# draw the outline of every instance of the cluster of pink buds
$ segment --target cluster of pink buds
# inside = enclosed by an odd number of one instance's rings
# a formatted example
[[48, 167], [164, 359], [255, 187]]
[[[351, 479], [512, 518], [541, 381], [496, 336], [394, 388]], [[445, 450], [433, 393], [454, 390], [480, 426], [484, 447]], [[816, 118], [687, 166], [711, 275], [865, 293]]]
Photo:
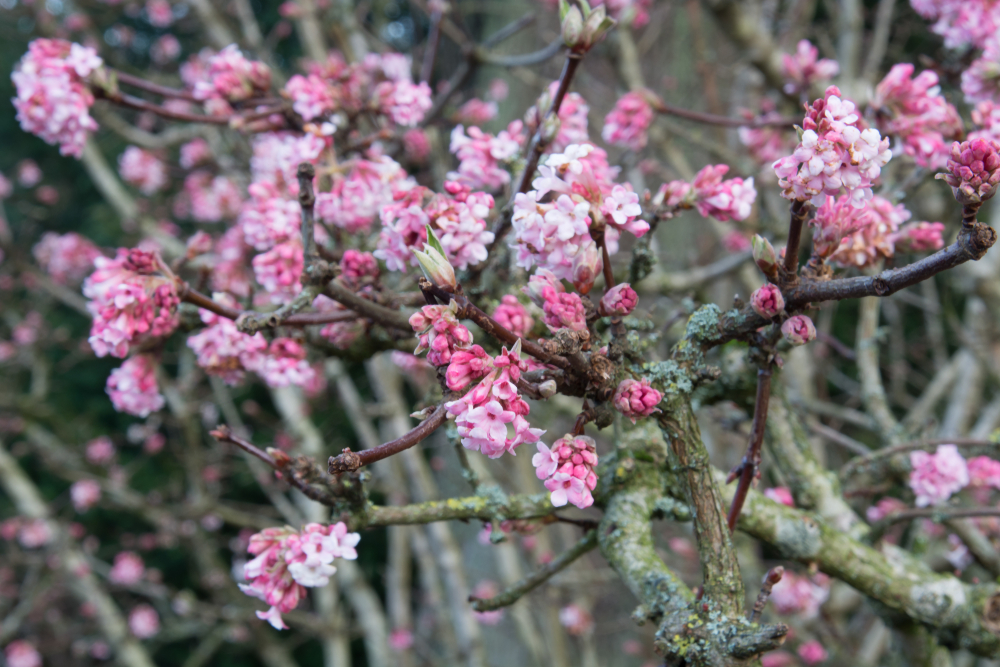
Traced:
[[165, 405], [165, 399], [159, 392], [156, 377], [156, 362], [151, 355], [141, 354], [128, 359], [118, 368], [112, 371], [106, 383], [106, 390], [116, 410], [136, 416], [145, 418], [151, 413], [159, 410]]
[[359, 251], [354, 249], [346, 249], [339, 264], [341, 280], [353, 288], [358, 288], [375, 280], [379, 275], [379, 269], [377, 261], [371, 253]]
[[499, 324], [521, 338], [526, 337], [534, 326], [534, 320], [528, 312], [527, 308], [518, 301], [517, 297], [510, 295], [504, 295], [500, 303], [492, 313], [492, 318]]
[[807, 201], [822, 194], [837, 196], [843, 188], [850, 194], [855, 206], [860, 207], [872, 197], [872, 186], [891, 157], [888, 139], [882, 139], [877, 129], [865, 128], [853, 102], [841, 98], [839, 88], [832, 86], [826, 90], [824, 98], [815, 100], [808, 109], [800, 142], [791, 156], [782, 157], [772, 165], [783, 189], [783, 198], [798, 201]]
[[243, 359], [248, 362], [247, 369], [256, 373], [271, 387], [284, 387], [291, 386], [308, 387], [313, 385], [317, 378], [316, 370], [307, 362], [307, 351], [298, 341], [285, 337], [280, 337], [274, 339], [268, 347], [267, 353]]
[[665, 204], [670, 207], [695, 208], [705, 217], [714, 217], [722, 221], [737, 220], [745, 220], [750, 214], [757, 195], [753, 178], [744, 179], [738, 178], [723, 180], [723, 176], [729, 171], [729, 166], [721, 165], [708, 165], [698, 172], [690, 184], [684, 181], [672, 181], [662, 185], [654, 201], [655, 205]]
[[87, 85], [86, 79], [104, 63], [94, 49], [60, 39], [36, 39], [29, 44], [29, 49], [11, 76], [17, 91], [13, 103], [17, 110], [17, 118], [23, 130], [35, 134], [51, 145], [60, 145], [60, 154], [81, 157], [89, 133], [99, 128], [88, 112], [94, 101], [94, 97]]
[[530, 277], [528, 285], [521, 290], [537, 305], [542, 308], [545, 316], [543, 321], [548, 327], [553, 332], [563, 328], [581, 331], [587, 329], [586, 318], [586, 312], [581, 297], [573, 292], [566, 292], [561, 282], [552, 272], [545, 269], [540, 269]]
[[409, 319], [410, 324], [418, 335], [418, 347], [413, 354], [419, 354], [428, 350], [427, 360], [435, 366], [444, 366], [449, 364], [455, 351], [468, 348], [472, 343], [472, 334], [458, 319], [458, 303], [452, 299], [447, 306], [437, 305], [424, 306], [421, 310], [412, 314]]
[[301, 228], [301, 208], [296, 200], [282, 196], [272, 182], [251, 183], [247, 190], [251, 198], [244, 203], [238, 218], [238, 223], [243, 232], [247, 244], [259, 251], [265, 251], [298, 235]]
[[497, 116], [498, 110], [498, 104], [494, 101], [485, 101], [481, 99], [473, 97], [468, 100], [459, 107], [452, 117], [453, 121], [459, 124], [465, 124], [476, 126], [485, 124], [492, 120]]
[[820, 607], [828, 598], [830, 585], [829, 579], [824, 574], [818, 574], [812, 577], [797, 574], [786, 570], [780, 581], [773, 586], [770, 602], [778, 614], [787, 615], [794, 614], [806, 619], [814, 618], [818, 615]]
[[770, 319], [778, 315], [784, 310], [785, 304], [783, 296], [779, 288], [775, 284], [768, 283], [752, 293], [750, 301], [751, 306], [756, 313], [762, 317]]
[[420, 122], [432, 105], [430, 86], [423, 82], [416, 84], [412, 80], [410, 58], [397, 53], [370, 54], [358, 63], [348, 65], [338, 53], [331, 53], [326, 62], [311, 64], [306, 75], [293, 75], [281, 93], [292, 101], [294, 110], [311, 125], [306, 127], [329, 135], [347, 116], [363, 112], [374, 112], [383, 115], [399, 126], [411, 127]]
[[599, 307], [599, 312], [602, 316], [609, 317], [623, 317], [629, 315], [636, 308], [638, 301], [638, 295], [629, 283], [622, 283], [609, 289], [601, 299]]
[[816, 335], [816, 330], [812, 321], [808, 316], [802, 315], [794, 315], [787, 320], [782, 324], [781, 329], [784, 339], [793, 346], [803, 345], [815, 339]]
[[955, 142], [951, 147], [951, 158], [947, 163], [948, 174], [939, 174], [935, 177], [944, 180], [952, 187], [956, 199], [964, 206], [978, 206], [995, 195], [1000, 178], [1000, 145], [997, 141], [982, 139], [975, 139], [961, 143]]
[[275, 629], [287, 629], [281, 615], [295, 608], [305, 595], [304, 588], [325, 586], [336, 571], [333, 561], [336, 557], [354, 561], [357, 557], [356, 547], [360, 540], [359, 534], [348, 532], [346, 524], [339, 522], [333, 525], [307, 524], [298, 532], [290, 527], [266, 529], [250, 537], [248, 552], [256, 557], [244, 565], [244, 577], [251, 583], [239, 585], [242, 591], [267, 603], [270, 607], [267, 612], [257, 612], [258, 619], [267, 620]]
[[133, 249], [120, 248], [115, 259], [99, 257], [94, 261], [95, 271], [83, 284], [83, 294], [91, 300], [87, 307], [94, 317], [89, 341], [96, 354], [101, 357], [109, 354], [123, 359], [127, 354], [130, 346], [140, 337], [158, 338], [167, 335], [175, 329], [178, 323], [177, 309], [179, 302], [174, 276], [156, 253]]
[[795, 55], [782, 54], [782, 72], [786, 80], [783, 88], [786, 94], [793, 95], [807, 92], [814, 86], [820, 85], [830, 80], [839, 73], [839, 65], [835, 60], [818, 58], [818, 49], [807, 40], [802, 40], [798, 43]]
[[374, 256], [385, 261], [388, 269], [394, 271], [405, 271], [408, 265], [416, 265], [418, 261], [412, 250], [421, 249], [428, 240], [427, 227], [433, 229], [450, 264], [458, 269], [463, 270], [486, 259], [488, 246], [494, 239], [493, 233], [486, 230], [487, 225], [485, 219], [494, 205], [493, 196], [483, 192], [471, 192], [467, 185], [451, 181], [445, 181], [445, 193], [433, 193], [427, 188], [420, 186], [396, 194], [394, 202], [382, 208], [380, 213], [383, 226]]
[[972, 103], [1000, 101], [1000, 40], [993, 39], [989, 42], [983, 52], [961, 75], [961, 88], [967, 101]]
[[532, 463], [536, 470], [536, 475], [551, 493], [550, 498], [554, 507], [561, 507], [570, 503], [582, 509], [592, 506], [594, 500], [592, 494], [598, 479], [595, 470], [598, 463], [595, 441], [588, 436], [567, 434], [553, 444], [551, 449], [541, 442], [536, 444], [538, 452], [532, 457]]
[[448, 173], [448, 179], [465, 184], [472, 188], [495, 192], [501, 189], [510, 182], [510, 172], [503, 166], [516, 157], [525, 139], [522, 130], [523, 122], [515, 119], [506, 129], [494, 136], [472, 126], [466, 131], [462, 125], [458, 125], [452, 130], [449, 149], [460, 160], [457, 171]]
[[151, 152], [135, 146], [129, 146], [119, 157], [119, 172], [123, 180], [138, 188], [145, 195], [151, 195], [163, 189], [167, 182], [167, 168], [165, 163]]
[[855, 208], [849, 196], [844, 195], [838, 198], [826, 197], [826, 202], [817, 209], [815, 218], [809, 223], [814, 226], [813, 247], [814, 255], [845, 267], [853, 266], [863, 268], [874, 265], [879, 259], [894, 257], [897, 243], [907, 245], [910, 249], [939, 248], [943, 242], [940, 235], [942, 227], [931, 227], [929, 223], [907, 226], [902, 226], [912, 215], [902, 204], [893, 205], [889, 200], [875, 195], [864, 208]]
[[183, 192], [174, 200], [174, 214], [180, 218], [191, 218], [200, 222], [216, 223], [234, 217], [240, 210], [242, 199], [239, 187], [230, 179], [221, 175], [214, 176], [208, 170], [198, 170], [185, 177]]
[[348, 172], [334, 174], [331, 191], [317, 194], [315, 211], [318, 218], [326, 223], [334, 225], [350, 233], [366, 233], [378, 217], [381, 209], [393, 202], [394, 192], [410, 190], [415, 184], [400, 165], [387, 156], [379, 156], [371, 159], [358, 159], [351, 161]]
[[602, 138], [608, 143], [624, 147], [634, 151], [639, 151], [644, 148], [648, 140], [647, 132], [654, 118], [654, 112], [646, 97], [647, 93], [643, 91], [633, 91], [619, 98], [611, 112], [606, 116], [602, 133]]
[[898, 136], [902, 142], [905, 153], [914, 157], [918, 165], [931, 168], [943, 167], [948, 156], [945, 138], [952, 139], [961, 135], [963, 128], [961, 119], [955, 107], [948, 102], [941, 93], [937, 74], [927, 69], [912, 79], [914, 65], [905, 63], [895, 65], [876, 88], [871, 104], [881, 111], [887, 111], [891, 117], [881, 126], [885, 133]]
[[[471, 390], [458, 400], [446, 403], [449, 418], [454, 419], [464, 447], [481, 452], [491, 458], [498, 458], [505, 452], [513, 452], [521, 443], [537, 443], [544, 430], [532, 428], [526, 418], [530, 411], [528, 404], [519, 395], [516, 386], [522, 371], [527, 369], [527, 363], [520, 358], [520, 339], [509, 352], [506, 347], [492, 361], [493, 369]], [[513, 437], [509, 437], [508, 424], [513, 430]]]
[[208, 59], [207, 68], [202, 79], [193, 86], [193, 94], [198, 100], [206, 101], [206, 106], [211, 113], [222, 115], [232, 111], [227, 103], [241, 101], [266, 95], [271, 86], [271, 72], [265, 64], [246, 59], [235, 44], [231, 44]]
[[300, 280], [304, 266], [304, 255], [300, 239], [296, 237], [276, 245], [269, 250], [254, 257], [252, 263], [256, 279], [266, 293], [269, 300], [276, 304], [284, 303], [293, 298], [302, 290]]
[[33, 254], [40, 267], [56, 282], [62, 284], [79, 282], [91, 272], [94, 266], [94, 262], [101, 254], [97, 247], [85, 237], [73, 232], [61, 235], [47, 231], [33, 249]]
[[910, 453], [911, 472], [908, 484], [916, 496], [916, 506], [921, 507], [943, 504], [952, 495], [967, 486], [971, 482], [967, 463], [954, 444], [946, 444], [938, 447], [934, 455], [919, 449]]
[[[245, 369], [257, 366], [259, 356], [265, 353], [268, 345], [261, 333], [251, 335], [239, 331], [236, 323], [229, 319], [215, 314], [207, 310], [200, 309], [200, 317], [207, 326], [202, 331], [188, 337], [187, 346], [196, 353], [197, 364], [209, 374], [222, 378], [227, 384], [234, 385], [242, 381]], [[216, 300], [222, 301], [226, 305], [235, 305], [235, 300], [219, 295], [215, 295]]]
[[281, 192], [293, 198], [298, 194], [299, 186], [297, 175], [298, 166], [304, 162], [316, 164], [330, 141], [310, 134], [298, 135], [288, 132], [268, 132], [257, 135], [253, 141], [253, 154], [250, 161], [251, 174], [253, 183], [271, 183]]
[[232, 226], [223, 233], [215, 243], [214, 254], [215, 263], [211, 278], [212, 290], [219, 292], [226, 292], [238, 297], [245, 298], [251, 294], [253, 279], [252, 275], [248, 268], [250, 248], [246, 245], [244, 234], [238, 226]]
[[911, 0], [911, 4], [916, 12], [925, 18], [934, 21], [930, 30], [944, 38], [944, 45], [951, 49], [959, 49], [970, 45], [981, 49], [995, 38], [1000, 27], [1000, 15], [997, 11], [995, 2], [991, 0]]
[[649, 379], [643, 378], [640, 382], [633, 379], [626, 379], [619, 384], [612, 400], [613, 406], [620, 412], [631, 420], [634, 425], [638, 418], [649, 416], [660, 411], [658, 405], [663, 397], [662, 393], [651, 386]]
[[452, 355], [446, 373], [446, 383], [448, 388], [453, 391], [459, 391], [465, 388], [471, 382], [487, 375], [494, 367], [494, 359], [480, 345], [473, 345], [467, 349], [456, 349]]

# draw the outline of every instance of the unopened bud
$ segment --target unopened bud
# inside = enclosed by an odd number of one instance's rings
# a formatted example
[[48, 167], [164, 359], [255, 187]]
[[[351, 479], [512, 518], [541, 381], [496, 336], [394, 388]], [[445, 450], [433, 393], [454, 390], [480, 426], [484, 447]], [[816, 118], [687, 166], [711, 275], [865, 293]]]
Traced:
[[542, 123], [540, 135], [543, 145], [547, 145], [554, 141], [560, 130], [561, 126], [561, 122], [557, 114], [553, 114], [545, 117]]
[[778, 267], [776, 254], [774, 249], [770, 242], [758, 234], [752, 238], [752, 247], [753, 257], [757, 265], [766, 276], [771, 277], [777, 276], [777, 271]]
[[546, 399], [551, 398], [557, 392], [557, 385], [555, 380], [549, 379], [539, 384], [538, 389], [541, 396]]
[[585, 43], [585, 48], [588, 49], [603, 39], [609, 30], [617, 24], [618, 22], [606, 15], [606, 10], [604, 5], [600, 5], [592, 10], [586, 18], [583, 31], [583, 39]]
[[423, 272], [429, 281], [438, 286], [453, 291], [457, 288], [457, 281], [454, 269], [448, 260], [440, 243], [432, 229], [427, 227], [428, 240], [422, 251], [413, 250]]
[[272, 457], [278, 467], [285, 467], [291, 463], [291, 457], [283, 451], [272, 447], [266, 448], [266, 453]]
[[570, 6], [566, 12], [562, 20], [562, 37], [566, 46], [572, 49], [582, 46], [581, 41], [584, 31], [584, 18], [579, 8], [575, 6]]

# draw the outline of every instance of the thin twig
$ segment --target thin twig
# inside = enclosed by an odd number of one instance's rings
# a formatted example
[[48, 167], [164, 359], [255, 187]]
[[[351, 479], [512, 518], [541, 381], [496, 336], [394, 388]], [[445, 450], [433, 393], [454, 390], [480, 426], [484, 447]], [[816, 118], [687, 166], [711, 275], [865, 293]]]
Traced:
[[790, 210], [790, 217], [788, 237], [784, 265], [785, 272], [793, 279], [798, 270], [799, 247], [801, 242], [801, 235], [803, 224], [809, 212], [809, 203], [797, 200], [792, 203]]
[[760, 460], [760, 451], [763, 440], [770, 397], [770, 391], [772, 372], [769, 364], [758, 370], [755, 406], [748, 447], [747, 451], [741, 462], [729, 475], [730, 479], [735, 479], [738, 475], [739, 481], [727, 518], [728, 528], [733, 532], [751, 486], [756, 476]]
[[249, 441], [234, 434], [228, 425], [220, 425], [209, 433], [219, 442], [227, 442], [236, 446], [264, 462], [276, 470], [280, 470], [280, 466], [272, 456], [258, 448]]
[[1000, 443], [987, 440], [968, 438], [942, 438], [913, 441], [878, 450], [864, 456], [852, 459], [845, 464], [840, 472], [840, 477], [843, 479], [853, 474], [857, 470], [889, 457], [899, 454], [921, 449], [948, 444], [961, 448], [966, 447], [1000, 448]]
[[765, 118], [743, 119], [733, 118], [686, 109], [669, 104], [659, 99], [654, 99], [651, 107], [657, 112], [666, 115], [674, 116], [706, 124], [730, 127], [746, 127], [750, 128], [771, 127], [781, 127], [791, 129], [798, 121], [792, 118], [785, 118], [769, 119]]
[[767, 571], [763, 579], [761, 589], [749, 616], [749, 620], [752, 624], [757, 621], [763, 611], [770, 596], [774, 585], [780, 582], [783, 577], [784, 571], [784, 567], [779, 565]]
[[597, 546], [597, 530], [590, 530], [584, 537], [568, 550], [538, 570], [530, 574], [495, 596], [487, 599], [469, 597], [473, 609], [478, 612], [492, 611], [511, 605], [528, 593], [537, 588], [577, 559]]
[[171, 110], [161, 106], [119, 91], [115, 92], [109, 92], [99, 88], [94, 88], [93, 93], [96, 98], [102, 98], [120, 106], [153, 113], [161, 117], [173, 120], [188, 122], [204, 123], [220, 125], [229, 125], [231, 116], [213, 116], [201, 114], [194, 114]]
[[141, 90], [166, 97], [181, 99], [191, 101], [199, 101], [191, 92], [160, 85], [126, 73], [119, 70], [114, 70], [114, 74], [118, 82], [124, 84], [137, 88]]
[[439, 5], [436, 4], [430, 15], [430, 31], [428, 37], [428, 41], [421, 68], [420, 81], [429, 83], [432, 75], [437, 55], [441, 34], [441, 22], [443, 17], [443, 13]]
[[328, 463], [329, 474], [341, 474], [354, 471], [361, 467], [389, 457], [414, 446], [431, 435], [435, 431], [447, 420], [447, 408], [443, 404], [438, 406], [432, 414], [419, 425], [401, 437], [373, 448], [356, 453], [346, 447], [338, 457], [330, 457]]

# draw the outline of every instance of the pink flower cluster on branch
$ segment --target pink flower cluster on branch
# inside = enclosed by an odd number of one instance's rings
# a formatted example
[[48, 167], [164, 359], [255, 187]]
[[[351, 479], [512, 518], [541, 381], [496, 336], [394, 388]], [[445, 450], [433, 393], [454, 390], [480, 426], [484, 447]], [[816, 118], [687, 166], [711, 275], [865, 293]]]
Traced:
[[582, 331], [587, 329], [586, 312], [581, 298], [578, 294], [566, 291], [559, 279], [550, 271], [546, 269], [540, 269], [529, 278], [528, 286], [521, 288], [537, 306], [543, 309], [545, 316], [543, 321], [551, 332], [563, 329]]
[[56, 282], [62, 284], [75, 283], [84, 279], [94, 269], [94, 262], [101, 254], [97, 247], [85, 237], [73, 232], [61, 235], [47, 231], [33, 249], [33, 254], [40, 267]]
[[741, 221], [749, 217], [757, 195], [753, 178], [744, 179], [738, 178], [723, 180], [723, 176], [729, 171], [728, 165], [708, 165], [699, 171], [691, 183], [684, 181], [672, 181], [662, 185], [654, 201], [671, 207], [696, 208], [702, 216], [716, 218], [722, 221], [736, 220]]
[[619, 384], [612, 400], [613, 406], [620, 412], [631, 420], [633, 424], [640, 418], [649, 416], [660, 411], [658, 405], [663, 397], [662, 393], [651, 386], [650, 382], [646, 377], [641, 380], [627, 379]]
[[839, 88], [832, 86], [826, 90], [824, 98], [815, 100], [808, 110], [803, 123], [804, 130], [800, 142], [791, 156], [782, 157], [772, 165], [783, 190], [782, 196], [789, 200], [808, 201], [824, 193], [835, 197], [843, 190], [850, 194], [855, 206], [860, 207], [873, 196], [872, 186], [892, 154], [888, 147], [889, 141], [882, 138], [876, 129], [865, 127], [852, 101], [841, 99]]
[[135, 146], [129, 146], [119, 157], [119, 172], [123, 180], [139, 189], [143, 194], [148, 196], [160, 191], [166, 186], [168, 180], [166, 164], [151, 152]]
[[839, 65], [835, 60], [818, 58], [819, 53], [817, 47], [808, 41], [803, 39], [798, 42], [795, 54], [782, 54], [782, 72], [787, 81], [782, 88], [786, 94], [793, 95], [809, 92], [812, 87], [821, 85], [829, 81], [839, 73]]
[[384, 207], [392, 205], [395, 193], [411, 190], [416, 184], [400, 165], [387, 156], [380, 156], [370, 159], [355, 159], [333, 177], [330, 191], [316, 194], [316, 214], [319, 219], [351, 233], [367, 233], [372, 225]]
[[230, 103], [245, 101], [254, 97], [261, 97], [266, 95], [271, 85], [271, 71], [264, 63], [248, 60], [234, 43], [215, 54], [208, 57], [204, 68], [199, 75], [188, 80], [196, 98], [205, 102], [206, 110], [213, 115], [227, 115], [233, 112]]
[[648, 139], [648, 130], [654, 118], [654, 112], [642, 91], [632, 91], [619, 98], [612, 110], [605, 118], [602, 137], [608, 143], [624, 147], [634, 151], [640, 151], [646, 146]]
[[439, 305], [429, 305], [410, 316], [409, 321], [414, 330], [418, 335], [418, 347], [413, 354], [420, 354], [424, 351], [428, 351], [428, 361], [435, 366], [449, 365], [456, 350], [469, 348], [472, 344], [472, 334], [457, 318], [458, 308], [457, 302], [453, 300], [447, 306]]
[[165, 399], [159, 392], [156, 377], [156, 369], [157, 363], [151, 355], [141, 354], [132, 357], [125, 361], [122, 366], [112, 371], [107, 381], [106, 390], [116, 410], [143, 418], [161, 409], [165, 403]]
[[522, 130], [523, 122], [515, 119], [506, 129], [494, 136], [472, 125], [467, 130], [462, 125], [458, 125], [452, 130], [449, 149], [459, 160], [458, 170], [448, 174], [449, 179], [474, 188], [495, 192], [510, 183], [511, 177], [509, 170], [504, 167], [516, 157], [526, 139]]
[[534, 320], [529, 313], [527, 308], [518, 301], [517, 297], [508, 294], [503, 296], [500, 303], [492, 313], [492, 318], [499, 324], [521, 338], [527, 337], [534, 325]]
[[282, 528], [269, 528], [252, 535], [247, 551], [256, 557], [244, 565], [244, 577], [251, 583], [239, 585], [242, 591], [267, 603], [270, 607], [267, 612], [257, 611], [258, 618], [266, 620], [276, 629], [287, 629], [281, 614], [293, 610], [305, 595], [305, 588], [325, 586], [336, 571], [334, 559], [356, 560], [357, 554], [356, 547], [360, 540], [358, 533], [348, 532], [346, 524], [340, 522], [330, 525], [312, 523], [305, 525], [300, 532], [287, 526]]
[[974, 139], [962, 143], [954, 142], [951, 149], [951, 158], [947, 163], [948, 173], [939, 174], [935, 177], [945, 181], [950, 185], [957, 200], [964, 206], [977, 206], [994, 196], [1000, 183], [1000, 142], [984, 139]]
[[955, 493], [967, 486], [970, 481], [969, 471], [966, 461], [955, 445], [946, 444], [939, 446], [934, 454], [919, 450], [910, 453], [910, 461], [912, 469], [909, 479], [909, 485], [916, 496], [916, 506], [921, 507], [942, 504]]
[[540, 442], [536, 444], [538, 452], [532, 457], [532, 463], [536, 470], [536, 475], [551, 493], [550, 498], [554, 507], [561, 507], [569, 503], [584, 510], [595, 502], [591, 492], [596, 488], [597, 480], [596, 468], [598, 463], [595, 441], [588, 436], [567, 434], [555, 442], [551, 448]]
[[59, 39], [36, 39], [29, 44], [29, 49], [11, 76], [16, 88], [16, 96], [13, 101], [22, 129], [38, 136], [48, 143], [60, 146], [60, 153], [80, 158], [89, 133], [99, 128], [89, 112], [95, 98], [87, 86], [87, 77], [104, 64], [94, 49]]
[[1000, 9], [993, 0], [910, 0], [910, 4], [924, 18], [934, 21], [931, 30], [944, 38], [945, 47], [956, 49], [971, 45], [980, 49], [994, 38], [1000, 28]]

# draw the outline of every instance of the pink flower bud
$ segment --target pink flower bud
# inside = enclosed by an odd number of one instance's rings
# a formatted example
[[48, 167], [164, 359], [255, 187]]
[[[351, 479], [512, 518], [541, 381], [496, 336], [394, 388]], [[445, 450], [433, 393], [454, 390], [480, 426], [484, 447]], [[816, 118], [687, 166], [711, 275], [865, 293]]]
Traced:
[[608, 291], [601, 300], [600, 305], [600, 312], [602, 316], [625, 316], [630, 314], [636, 306], [638, 301], [638, 297], [635, 291], [631, 287], [629, 283], [621, 283]]
[[777, 259], [775, 251], [772, 245], [766, 239], [759, 235], [754, 235], [752, 241], [752, 245], [754, 261], [766, 276], [772, 277], [777, 275]]
[[785, 305], [783, 297], [779, 288], [775, 285], [769, 283], [752, 293], [750, 302], [753, 309], [757, 314], [768, 319], [772, 318], [782, 311]]
[[952, 187], [956, 199], [964, 206], [977, 206], [994, 196], [1000, 183], [1000, 142], [978, 138], [961, 143], [956, 142], [952, 145], [951, 158], [947, 164], [948, 173], [937, 174], [936, 178], [944, 180]]
[[660, 411], [657, 406], [662, 399], [662, 394], [657, 390], [651, 387], [648, 378], [638, 381], [631, 379], [626, 379], [619, 385], [613, 399], [613, 406], [635, 423], [638, 417], [644, 417]]
[[790, 318], [783, 323], [781, 329], [785, 339], [794, 346], [803, 345], [815, 339], [816, 335], [816, 330], [814, 325], [809, 317], [802, 315], [797, 315]]

